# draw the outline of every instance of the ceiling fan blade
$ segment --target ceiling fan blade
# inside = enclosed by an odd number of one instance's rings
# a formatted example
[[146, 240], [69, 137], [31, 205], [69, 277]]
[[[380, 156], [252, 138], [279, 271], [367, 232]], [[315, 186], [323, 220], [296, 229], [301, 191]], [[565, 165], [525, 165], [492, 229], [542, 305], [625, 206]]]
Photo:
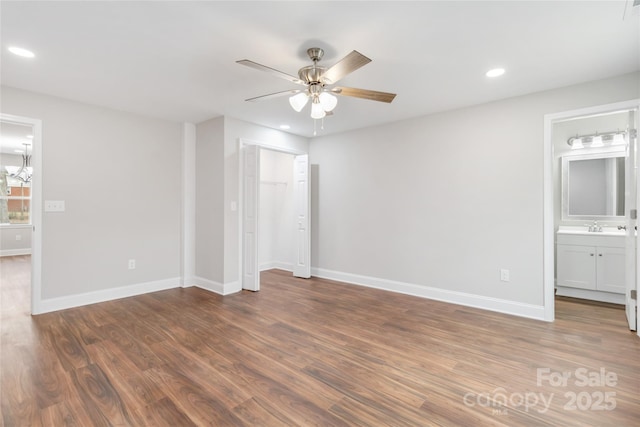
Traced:
[[288, 74], [272, 68], [249, 60], [245, 59], [243, 60], [235, 61], [238, 63], [258, 70], [267, 72], [272, 75], [289, 81], [298, 84], [304, 85], [305, 83], [297, 77]]
[[390, 103], [395, 98], [396, 94], [363, 89], [352, 88], [348, 87], [336, 87], [331, 89], [331, 92], [338, 95], [354, 97], [367, 99], [375, 101]]
[[247, 101], [251, 101], [251, 102], [267, 100], [287, 95], [294, 95], [303, 91], [302, 89], [290, 89], [292, 90], [288, 90], [269, 94], [251, 98], [244, 100]]
[[348, 74], [371, 62], [371, 59], [354, 50], [327, 70], [322, 76], [323, 83], [328, 84], [334, 84]]

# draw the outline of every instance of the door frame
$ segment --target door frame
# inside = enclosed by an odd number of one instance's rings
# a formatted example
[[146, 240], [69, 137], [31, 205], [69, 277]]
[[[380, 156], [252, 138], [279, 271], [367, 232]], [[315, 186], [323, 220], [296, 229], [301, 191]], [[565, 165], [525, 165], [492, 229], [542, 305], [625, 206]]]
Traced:
[[[243, 267], [245, 262], [244, 240], [244, 227], [243, 223], [244, 207], [244, 160], [243, 147], [250, 145], [258, 146], [259, 149], [265, 149], [290, 154], [295, 156], [300, 155], [308, 155], [308, 150], [301, 150], [291, 147], [287, 147], [271, 144], [267, 142], [242, 138], [238, 138], [238, 165], [239, 177], [237, 210], [238, 220], [238, 257], [239, 261], [238, 270], [238, 275], [240, 283], [240, 288], [243, 289]], [[259, 276], [259, 261], [257, 256], [255, 262], [256, 270]], [[259, 207], [259, 196], [257, 210], [259, 219], [260, 205]], [[259, 229], [258, 227], [256, 242], [259, 242]], [[308, 234], [311, 234], [310, 226]], [[258, 290], [259, 288], [259, 278], [258, 280]], [[308, 194], [309, 201], [311, 196]], [[258, 162], [258, 170], [260, 170], [259, 166]]]
[[[555, 320], [555, 279], [554, 275], [555, 255], [554, 232], [555, 234], [554, 211], [553, 154], [553, 125], [557, 122], [592, 115], [597, 115], [620, 110], [640, 108], [640, 98], [631, 100], [566, 111], [544, 115], [544, 170], [543, 209], [543, 280], [544, 320], [551, 322]], [[639, 265], [636, 258], [636, 270]]]
[[0, 113], [0, 121], [10, 123], [31, 126], [33, 134], [32, 145], [31, 151], [33, 172], [31, 184], [31, 223], [32, 227], [31, 250], [31, 315], [41, 314], [41, 302], [42, 298], [41, 287], [42, 243], [41, 239], [42, 233], [42, 166], [43, 162], [42, 155], [42, 120], [33, 118], [2, 113]]

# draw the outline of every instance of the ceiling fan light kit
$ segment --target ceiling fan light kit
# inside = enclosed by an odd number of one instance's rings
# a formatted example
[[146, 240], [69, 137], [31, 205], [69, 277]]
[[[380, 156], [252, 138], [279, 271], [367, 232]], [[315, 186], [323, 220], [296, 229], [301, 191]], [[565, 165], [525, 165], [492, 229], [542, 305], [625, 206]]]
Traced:
[[298, 72], [298, 78], [277, 70], [249, 60], [239, 60], [237, 63], [266, 72], [296, 84], [305, 86], [304, 90], [289, 90], [251, 98], [245, 101], [258, 101], [275, 97], [290, 95], [289, 102], [292, 108], [297, 112], [301, 111], [311, 99], [311, 119], [322, 119], [336, 108], [338, 101], [336, 95], [360, 98], [389, 103], [393, 101], [396, 95], [391, 93], [345, 87], [328, 88], [347, 75], [370, 62], [370, 59], [354, 50], [335, 64], [329, 68], [318, 66], [317, 62], [322, 59], [324, 52], [320, 47], [308, 48], [307, 53], [313, 64], [301, 68]]
[[307, 93], [302, 92], [297, 94], [290, 97], [289, 100], [291, 107], [297, 112], [301, 112], [304, 107], [308, 102], [309, 98]]
[[325, 111], [328, 112], [332, 111], [337, 105], [337, 97], [327, 92], [322, 92], [318, 97], [320, 103]]
[[322, 106], [318, 100], [314, 99], [312, 103], [311, 114], [311, 118], [316, 119], [321, 119], [325, 117], [326, 113], [322, 107]]

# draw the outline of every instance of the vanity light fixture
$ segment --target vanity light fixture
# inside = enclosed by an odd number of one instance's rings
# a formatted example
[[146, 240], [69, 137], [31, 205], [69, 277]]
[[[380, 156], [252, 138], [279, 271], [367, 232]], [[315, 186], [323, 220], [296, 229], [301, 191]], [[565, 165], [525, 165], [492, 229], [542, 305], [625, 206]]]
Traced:
[[581, 149], [587, 147], [594, 147], [592, 148], [603, 147], [606, 145], [620, 145], [625, 144], [625, 136], [629, 132], [625, 131], [612, 131], [614, 132], [599, 133], [584, 135], [577, 135], [568, 139], [567, 144], [573, 149]]
[[572, 149], [580, 149], [584, 148], [584, 146], [581, 138], [575, 137], [572, 142], [569, 143]]
[[612, 145], [621, 145], [625, 143], [624, 135], [622, 134], [615, 134], [613, 138]]
[[596, 135], [592, 137], [591, 146], [592, 147], [603, 147], [604, 145], [602, 136], [601, 136], [597, 134]]

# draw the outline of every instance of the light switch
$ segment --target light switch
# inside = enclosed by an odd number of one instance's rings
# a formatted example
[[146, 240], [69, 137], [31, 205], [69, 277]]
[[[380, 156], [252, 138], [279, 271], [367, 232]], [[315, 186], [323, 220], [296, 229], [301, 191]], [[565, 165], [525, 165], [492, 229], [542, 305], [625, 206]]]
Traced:
[[65, 201], [63, 200], [59, 201], [49, 200], [45, 200], [44, 204], [44, 208], [45, 212], [64, 212], [65, 210]]

